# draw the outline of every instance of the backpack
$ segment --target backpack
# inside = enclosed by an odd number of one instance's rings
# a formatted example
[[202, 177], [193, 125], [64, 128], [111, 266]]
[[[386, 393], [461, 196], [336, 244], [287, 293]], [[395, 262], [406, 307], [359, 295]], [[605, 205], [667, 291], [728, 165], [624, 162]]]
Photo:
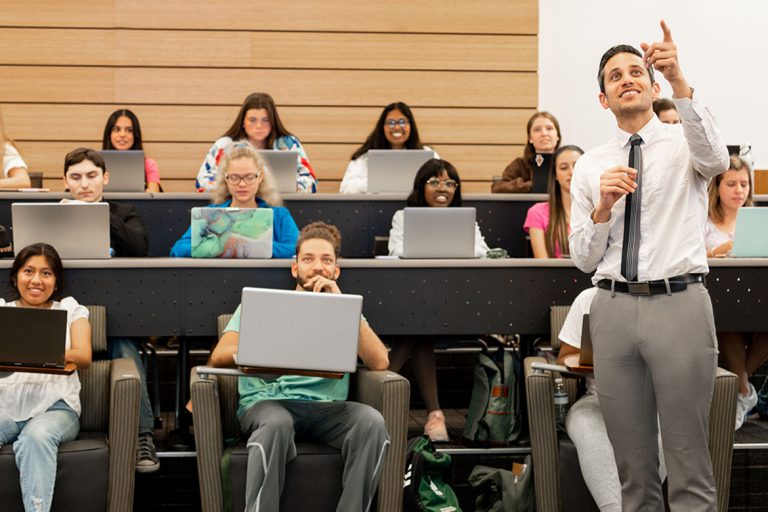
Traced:
[[475, 502], [475, 512], [532, 512], [534, 508], [531, 456], [527, 454], [521, 475], [517, 476], [511, 471], [479, 465], [474, 467], [468, 479], [470, 485], [479, 492]]
[[404, 480], [403, 505], [403, 512], [461, 512], [456, 494], [446, 481], [451, 463], [451, 455], [437, 452], [427, 435], [409, 440], [406, 458], [406, 468]]
[[464, 439], [471, 445], [506, 445], [516, 440], [521, 432], [521, 415], [519, 386], [520, 362], [516, 356], [501, 345], [495, 353], [490, 353], [486, 345], [478, 355], [478, 359], [473, 372], [473, 387], [463, 435]]

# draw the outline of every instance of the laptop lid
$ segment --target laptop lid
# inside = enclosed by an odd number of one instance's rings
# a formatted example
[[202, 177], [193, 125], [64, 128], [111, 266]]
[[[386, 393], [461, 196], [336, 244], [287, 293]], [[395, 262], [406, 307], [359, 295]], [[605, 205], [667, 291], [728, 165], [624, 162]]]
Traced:
[[62, 259], [104, 259], [110, 257], [109, 204], [103, 203], [69, 202], [71, 203], [13, 203], [11, 208], [14, 246], [16, 252], [33, 243], [44, 242], [54, 246]]
[[734, 257], [768, 257], [768, 238], [765, 231], [768, 227], [768, 208], [762, 207], [742, 207], [738, 209], [736, 223], [734, 233], [734, 241], [731, 255]]
[[582, 319], [581, 340], [581, 344], [579, 358], [579, 366], [593, 366], [593, 350], [589, 319], [589, 314], [584, 314]]
[[403, 253], [402, 258], [475, 258], [475, 225], [476, 211], [474, 207], [408, 207], [404, 209], [403, 234]]
[[3, 334], [0, 338], [0, 366], [63, 369], [65, 364], [67, 314], [66, 310], [59, 310], [35, 308], [7, 307], [0, 307], [0, 330]]
[[236, 364], [243, 366], [352, 373], [357, 370], [357, 350], [363, 298], [358, 295], [325, 293], [257, 288], [242, 288], [241, 321]]
[[191, 257], [196, 258], [229, 258], [260, 259], [272, 257], [273, 230], [273, 210], [269, 208], [228, 208], [194, 207], [191, 211]]
[[371, 150], [367, 151], [368, 169], [368, 181], [367, 192], [372, 193], [409, 193], [412, 189], [415, 175], [420, 167], [428, 160], [434, 157], [434, 150]]
[[299, 153], [295, 151], [273, 150], [258, 150], [259, 155], [264, 159], [272, 174], [280, 194], [289, 194], [296, 193], [297, 189], [297, 170]]
[[103, 188], [107, 192], [145, 192], [145, 162], [144, 151], [140, 150], [129, 150], [125, 151], [113, 150], [102, 150], [100, 152], [105, 162], [106, 168], [109, 174], [109, 183]]

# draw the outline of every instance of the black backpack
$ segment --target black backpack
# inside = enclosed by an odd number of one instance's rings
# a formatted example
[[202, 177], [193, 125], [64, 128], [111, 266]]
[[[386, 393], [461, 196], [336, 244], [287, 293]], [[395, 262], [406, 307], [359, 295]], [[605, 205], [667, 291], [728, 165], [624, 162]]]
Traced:
[[427, 435], [409, 440], [407, 451], [403, 498], [403, 512], [461, 512], [455, 493], [447, 482], [451, 463], [451, 456], [437, 451]]

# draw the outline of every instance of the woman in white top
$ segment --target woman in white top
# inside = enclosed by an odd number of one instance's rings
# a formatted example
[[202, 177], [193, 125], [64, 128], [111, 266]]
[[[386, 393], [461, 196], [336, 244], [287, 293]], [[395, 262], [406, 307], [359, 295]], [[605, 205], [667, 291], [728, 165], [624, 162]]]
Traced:
[[[709, 211], [705, 231], [705, 244], [708, 257], [728, 257], [731, 253], [738, 209], [743, 206], [752, 206], [752, 183], [750, 169], [744, 160], [737, 156], [731, 155], [729, 169], [712, 180], [709, 187]], [[721, 361], [724, 367], [739, 377], [739, 388], [735, 424], [737, 430], [742, 426], [748, 414], [757, 403], [758, 399], [755, 387], [749, 382], [749, 378], [768, 358], [768, 333], [717, 332]]]
[[[374, 128], [365, 141], [353, 154], [340, 186], [340, 192], [344, 194], [353, 194], [366, 193], [368, 184], [368, 160], [367, 151], [374, 149], [392, 150], [411, 149], [424, 149], [431, 150], [430, 146], [425, 146], [421, 143], [416, 122], [410, 108], [405, 103], [397, 102], [388, 105], [384, 108]], [[433, 157], [440, 158], [436, 151]]]
[[[449, 440], [445, 424], [445, 418], [438, 401], [434, 352], [434, 338], [430, 336], [411, 336], [394, 339], [390, 358], [390, 370], [398, 372], [407, 358], [411, 357], [412, 367], [423, 399], [428, 412], [424, 433], [434, 442], [445, 442]], [[436, 159], [431, 159], [422, 165], [415, 177], [413, 189], [407, 200], [407, 207], [461, 207], [460, 177], [454, 166], [447, 161]], [[389, 254], [397, 256], [402, 255], [403, 243], [403, 210], [398, 210], [393, 216], [389, 242]], [[475, 234], [475, 256], [484, 258], [489, 249], [476, 223]]]
[[31, 183], [27, 170], [27, 166], [12, 141], [5, 132], [3, 119], [0, 112], [0, 148], [3, 148], [3, 174], [0, 178], [0, 188], [12, 189], [30, 187]]
[[[81, 412], [80, 395], [81, 386], [77, 372], [67, 375], [32, 373], [17, 371], [0, 378], [0, 446], [12, 443], [20, 478], [21, 492], [25, 510], [44, 511], [50, 510], [56, 476], [57, 448], [61, 443], [74, 440], [80, 431], [79, 417]], [[70, 297], [56, 300], [62, 290], [63, 281], [61, 260], [54, 248], [47, 244], [37, 243], [24, 248], [17, 255], [11, 268], [9, 281], [19, 297], [11, 302], [0, 298], [0, 306], [67, 310], [66, 362], [75, 364], [77, 368], [88, 368], [91, 363], [91, 329], [88, 320], [88, 310]]]

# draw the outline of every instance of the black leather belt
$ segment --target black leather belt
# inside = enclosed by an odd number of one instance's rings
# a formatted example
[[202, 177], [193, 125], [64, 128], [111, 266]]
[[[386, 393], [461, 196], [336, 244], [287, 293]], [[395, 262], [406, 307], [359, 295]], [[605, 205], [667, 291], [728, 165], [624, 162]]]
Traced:
[[[611, 290], [613, 285], [613, 291], [621, 293], [626, 293], [632, 295], [645, 295], [666, 294], [668, 290], [664, 279], [658, 280], [639, 282], [629, 282], [613, 281], [610, 279], [602, 279], [596, 284], [600, 289]], [[669, 286], [669, 291], [673, 293], [685, 290], [689, 284], [700, 283], [704, 283], [704, 274], [685, 274], [668, 278]]]

